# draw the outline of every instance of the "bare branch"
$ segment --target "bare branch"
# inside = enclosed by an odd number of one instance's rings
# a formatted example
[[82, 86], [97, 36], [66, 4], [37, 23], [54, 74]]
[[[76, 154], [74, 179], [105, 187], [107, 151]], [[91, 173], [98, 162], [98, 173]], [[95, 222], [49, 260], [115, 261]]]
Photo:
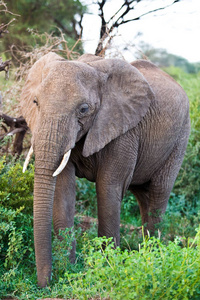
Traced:
[[33, 64], [42, 56], [50, 52], [55, 52], [59, 54], [61, 54], [68, 59], [74, 59], [80, 56], [79, 52], [75, 52], [75, 48], [77, 45], [81, 40], [79, 38], [76, 42], [71, 48], [71, 50], [68, 46], [68, 42], [65, 37], [64, 33], [58, 28], [60, 32], [60, 36], [54, 36], [52, 31], [51, 35], [47, 33], [39, 34], [37, 33], [32, 30], [32, 34], [35, 35], [36, 39], [37, 39], [41, 40], [44, 45], [38, 48], [34, 48], [30, 47], [26, 49], [21, 50], [21, 49], [14, 45], [12, 46], [10, 50], [13, 57], [19, 64], [20, 66], [17, 71], [16, 76], [18, 80], [21, 80], [26, 77], [28, 71]]
[[[15, 135], [15, 137], [13, 145], [13, 154], [17, 154], [18, 156], [21, 154], [23, 147], [23, 140], [28, 128], [27, 124], [25, 120], [22, 116], [18, 118], [14, 118], [4, 114], [0, 114], [1, 126], [5, 133], [0, 135], [0, 140], [4, 139], [7, 136], [11, 136]], [[8, 132], [7, 127], [10, 127], [10, 129]]]
[[[140, 18], [147, 15], [158, 11], [163, 10], [171, 6], [176, 3], [182, 1], [180, 0], [175, 0], [174, 2], [164, 7], [159, 8], [152, 10], [149, 11], [145, 13], [138, 16], [138, 17], [126, 20], [122, 20], [120, 23], [114, 22], [116, 23], [112, 26], [114, 27], [118, 27], [123, 24], [133, 21], [140, 20]], [[118, 21], [120, 19], [119, 17]]]
[[6, 124], [6, 125], [10, 127], [11, 131], [15, 128], [23, 128], [27, 130], [28, 128], [27, 124], [24, 118], [21, 116], [17, 118], [11, 117], [5, 114], [1, 113], [0, 116], [0, 120]]
[[0, 12], [9, 13], [10, 15], [17, 16], [21, 16], [19, 15], [14, 13], [8, 10], [6, 3], [2, 0], [0, 2], [0, 6], [4, 7], [2, 8], [4, 9], [0, 8]]
[[106, 2], [106, 0], [102, 0], [101, 2], [98, 2], [100, 13], [99, 15], [101, 19], [102, 24], [101, 25], [100, 36], [100, 40], [106, 33], [106, 28], [107, 24], [105, 20], [104, 15], [103, 9]]
[[6, 60], [8, 61], [3, 62], [1, 56], [0, 59], [0, 73], [2, 71], [6, 71], [6, 73], [11, 63], [11, 60]]
[[[157, 8], [149, 11], [138, 16], [137, 17], [125, 20], [124, 18], [126, 17], [131, 10], [135, 9], [137, 4], [143, 0], [124, 0], [124, 2], [120, 8], [113, 14], [107, 22], [105, 21], [104, 12], [104, 8], [106, 1], [107, 0], [102, 0], [97, 3], [99, 7], [99, 11], [100, 11], [99, 15], [101, 19], [101, 23], [100, 36], [99, 42], [97, 46], [95, 54], [99, 55], [105, 52], [104, 46], [104, 42], [109, 35], [109, 43], [112, 41], [111, 34], [113, 32], [114, 28], [118, 28], [121, 25], [130, 22], [138, 20], [147, 15], [167, 8], [176, 3], [182, 1], [180, 0], [175, 0], [170, 4], [164, 7]], [[118, 17], [114, 22], [114, 17], [118, 16]], [[107, 41], [106, 48], [108, 48], [108, 43]]]
[[7, 29], [10, 24], [14, 21], [15, 21], [15, 18], [13, 18], [9, 23], [5, 24], [4, 23], [0, 24], [0, 38], [4, 37], [3, 36], [3, 34], [8, 34], [9, 32]]
[[71, 36], [71, 31], [70, 31], [63, 25], [59, 19], [55, 18], [54, 17], [54, 21], [60, 29], [62, 29], [63, 32], [68, 35]]
[[3, 62], [1, 56], [0, 58], [0, 72], [3, 71], [5, 71], [5, 78], [8, 79], [9, 77], [9, 69], [11, 64], [11, 60], [6, 60], [8, 61]]

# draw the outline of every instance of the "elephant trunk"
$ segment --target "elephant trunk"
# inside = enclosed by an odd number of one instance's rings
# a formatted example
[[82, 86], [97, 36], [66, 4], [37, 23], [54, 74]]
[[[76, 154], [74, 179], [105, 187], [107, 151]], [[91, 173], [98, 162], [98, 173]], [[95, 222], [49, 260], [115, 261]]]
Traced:
[[34, 194], [34, 239], [35, 249], [36, 263], [37, 269], [38, 283], [40, 287], [44, 287], [50, 282], [51, 276], [51, 267], [52, 263], [51, 250], [51, 228], [52, 218], [53, 202], [56, 180], [56, 178], [52, 177], [52, 172], [48, 170], [44, 170], [43, 168], [36, 168], [35, 171]]
[[[34, 190], [34, 237], [36, 261], [38, 282], [40, 287], [44, 287], [50, 282], [51, 276], [52, 255], [51, 246], [51, 229], [53, 210], [53, 205], [56, 182], [56, 177], [53, 176], [61, 161], [66, 148], [70, 148], [69, 142], [62, 132], [61, 125], [58, 130], [58, 126], [54, 120], [49, 123], [44, 127], [38, 133], [34, 135], [33, 144], [35, 155], [35, 167]], [[73, 143], [75, 143], [75, 137]]]

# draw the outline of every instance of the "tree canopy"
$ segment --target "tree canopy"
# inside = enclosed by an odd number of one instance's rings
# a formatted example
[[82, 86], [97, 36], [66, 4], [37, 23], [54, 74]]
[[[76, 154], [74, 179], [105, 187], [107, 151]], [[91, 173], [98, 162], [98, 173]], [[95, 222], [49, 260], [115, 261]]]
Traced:
[[[17, 0], [19, 1], [9, 0], [7, 6], [8, 11], [1, 15], [1, 21], [5, 24], [9, 23], [14, 16], [16, 22], [12, 22], [9, 27], [9, 34], [6, 35], [6, 38], [2, 39], [0, 46], [0, 52], [3, 52], [9, 49], [13, 44], [23, 49], [24, 49], [28, 46], [35, 46], [35, 36], [29, 33], [33, 30], [43, 34], [45, 32], [50, 33], [53, 31], [55, 35], [58, 34], [58, 27], [67, 36], [69, 44], [75, 43], [81, 33], [81, 21], [85, 8], [79, 0]], [[9, 10], [12, 14], [8, 13]]]

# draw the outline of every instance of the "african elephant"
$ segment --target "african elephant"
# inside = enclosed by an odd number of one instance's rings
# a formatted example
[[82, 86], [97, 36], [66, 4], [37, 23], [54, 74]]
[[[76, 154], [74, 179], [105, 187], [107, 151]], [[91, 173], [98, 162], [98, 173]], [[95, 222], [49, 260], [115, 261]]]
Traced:
[[[168, 75], [147, 60], [139, 60], [130, 64], [120, 59], [103, 59], [90, 54], [83, 55], [76, 61], [68, 61], [54, 53], [49, 53], [38, 60], [31, 69], [22, 92], [20, 103], [23, 114], [32, 132], [32, 146], [28, 156], [34, 151], [35, 155], [34, 204], [34, 236], [38, 283], [42, 287], [46, 286], [51, 276], [51, 224], [53, 219], [55, 233], [58, 234], [60, 228], [72, 227], [74, 223], [75, 201], [75, 176], [84, 177], [91, 181], [96, 182], [96, 187], [98, 203], [98, 236], [113, 237], [117, 246], [120, 242], [120, 206], [124, 193], [128, 189], [136, 196], [139, 206], [143, 223], [147, 229], [153, 232], [155, 224], [159, 222], [166, 209], [169, 196], [183, 159], [190, 131], [189, 106], [188, 98], [182, 88]], [[25, 165], [29, 162], [26, 158]]]

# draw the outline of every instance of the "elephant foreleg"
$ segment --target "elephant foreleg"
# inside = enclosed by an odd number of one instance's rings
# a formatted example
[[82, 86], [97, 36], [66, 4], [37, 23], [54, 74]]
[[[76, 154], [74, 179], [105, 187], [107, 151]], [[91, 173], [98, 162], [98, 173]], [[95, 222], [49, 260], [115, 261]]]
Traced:
[[[106, 236], [108, 238], [112, 236], [116, 247], [120, 245], [120, 218], [121, 202], [123, 198], [125, 192], [131, 179], [129, 175], [122, 181], [120, 181], [120, 176], [114, 180], [110, 179], [110, 176], [106, 176], [106, 172], [104, 172], [104, 177], [101, 173], [101, 180], [98, 180], [96, 184], [97, 193], [98, 211], [98, 237]], [[111, 173], [109, 173], [109, 171], [107, 175]]]
[[[59, 230], [61, 229], [70, 228], [74, 226], [75, 203], [76, 196], [75, 181], [75, 170], [73, 165], [70, 161], [63, 171], [58, 175], [57, 179], [54, 199], [53, 210], [53, 222], [55, 234], [59, 236]], [[72, 244], [72, 248], [70, 256], [71, 263], [75, 260], [75, 239]]]
[[106, 185], [101, 186], [101, 184], [97, 184], [96, 189], [97, 187], [98, 209], [98, 236], [101, 237], [105, 236], [108, 238], [112, 236], [116, 247], [117, 246], [119, 246], [120, 242], [120, 217], [121, 197], [121, 193], [120, 188], [116, 187], [118, 186], [113, 186], [112, 189], [109, 187], [104, 186]]
[[[119, 143], [115, 141], [111, 142], [109, 148], [105, 152], [103, 156], [104, 160], [102, 164], [98, 170], [96, 184], [97, 193], [98, 211], [98, 235], [100, 236], [113, 237], [116, 246], [120, 246], [120, 218], [121, 202], [123, 198], [124, 194], [129, 186], [131, 181], [133, 172], [136, 162], [138, 145], [138, 141], [129, 133], [126, 135], [122, 136]], [[127, 144], [126, 140], [127, 136], [129, 137], [128, 141], [134, 139], [134, 144]]]

